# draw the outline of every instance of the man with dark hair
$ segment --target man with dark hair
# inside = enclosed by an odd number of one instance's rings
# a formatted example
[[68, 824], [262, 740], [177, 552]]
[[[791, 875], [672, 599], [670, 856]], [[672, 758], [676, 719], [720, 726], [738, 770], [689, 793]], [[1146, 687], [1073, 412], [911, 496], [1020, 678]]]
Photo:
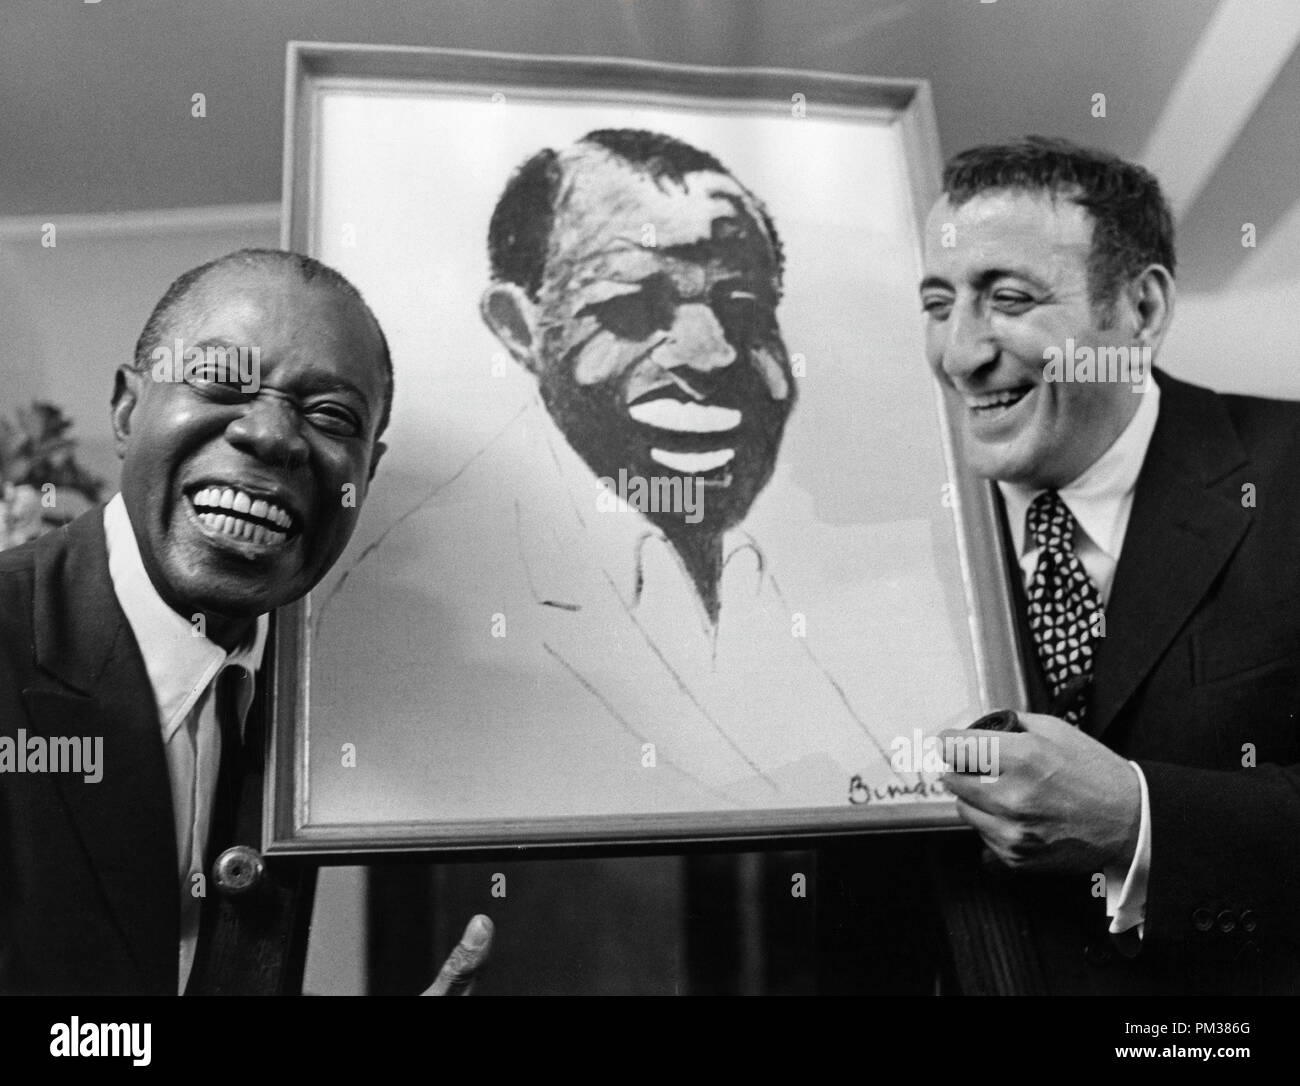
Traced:
[[1300, 823], [1300, 565], [1294, 558], [1300, 511], [1291, 475], [1300, 457], [1300, 404], [1210, 392], [1152, 368], [1175, 305], [1171, 216], [1154, 178], [1138, 166], [1066, 142], [1032, 137], [1012, 144], [975, 148], [952, 159], [926, 229], [922, 299], [930, 365], [953, 398], [965, 460], [995, 484], [1004, 516], [1032, 712], [1018, 714], [1019, 732], [999, 735], [1000, 777], [992, 784], [956, 772], [945, 777], [963, 816], [1011, 875], [989, 873], [990, 886], [1026, 911], [1035, 964], [1050, 990], [1066, 992], [1295, 992], [1300, 981], [1300, 851], [1293, 828]]
[[1088, 287], [1102, 324], [1110, 324], [1121, 289], [1150, 264], [1158, 264], [1174, 275], [1173, 220], [1155, 177], [1138, 165], [1055, 138], [1031, 136], [1015, 144], [977, 146], [953, 157], [944, 168], [944, 193], [955, 207], [982, 193], [997, 189], [1039, 190], [1061, 196], [1071, 193], [1070, 200], [1091, 213], [1094, 226], [1087, 262]]
[[[221, 888], [250, 869], [246, 853], [227, 853], [240, 833], [257, 832], [262, 708], [250, 713], [272, 610], [305, 595], [335, 562], [351, 536], [384, 445], [379, 439], [392, 396], [391, 363], [379, 324], [356, 290], [333, 270], [298, 254], [249, 249], [188, 272], [169, 289], [147, 323], [133, 364], [117, 369], [111, 417], [122, 467], [121, 494], [62, 529], [0, 555], [0, 991], [47, 993], [176, 993], [194, 979], [203, 991], [221, 984], [211, 967]], [[491, 928], [476, 921], [456, 965], [468, 977], [485, 951]], [[289, 887], [267, 870], [275, 902], [288, 902], [279, 919], [305, 933]]]
[[794, 380], [776, 318], [784, 271], [774, 224], [761, 205], [714, 157], [666, 135], [635, 130], [595, 130], [565, 152], [542, 151], [525, 164], [507, 186], [491, 219], [489, 246], [494, 281], [483, 297], [483, 317], [510, 353], [536, 377], [543, 402], [568, 443], [599, 479], [633, 478], [673, 484], [700, 507], [642, 510], [664, 532], [689, 572], [711, 622], [720, 618], [718, 587], [725, 558], [723, 536], [742, 521], [775, 468], [783, 428], [796, 399]]

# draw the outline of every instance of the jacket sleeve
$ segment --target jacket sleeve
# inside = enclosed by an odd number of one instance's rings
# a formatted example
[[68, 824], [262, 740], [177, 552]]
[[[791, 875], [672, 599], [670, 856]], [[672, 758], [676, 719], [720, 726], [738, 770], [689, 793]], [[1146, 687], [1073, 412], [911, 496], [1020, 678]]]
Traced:
[[1227, 771], [1193, 768], [1152, 761], [1141, 761], [1150, 794], [1152, 825], [1152, 857], [1146, 915], [1146, 938], [1168, 940], [1203, 940], [1223, 935], [1254, 937], [1262, 948], [1277, 940], [1300, 944], [1300, 765], [1258, 765]]

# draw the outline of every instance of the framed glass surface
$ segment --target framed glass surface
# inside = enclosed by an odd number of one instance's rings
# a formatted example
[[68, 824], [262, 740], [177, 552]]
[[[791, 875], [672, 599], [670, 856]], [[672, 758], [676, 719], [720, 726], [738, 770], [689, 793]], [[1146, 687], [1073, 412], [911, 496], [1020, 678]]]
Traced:
[[339, 268], [363, 293], [388, 335], [396, 389], [385, 453], [348, 551], [308, 600], [278, 613], [274, 631], [274, 745], [266, 830], [269, 853], [487, 850], [520, 845], [654, 847], [677, 842], [783, 838], [957, 825], [936, 761], [935, 732], [1024, 700], [992, 492], [957, 463], [945, 394], [924, 364], [919, 299], [921, 222], [937, 191], [939, 158], [928, 88], [924, 81], [291, 42], [287, 76], [284, 244]]

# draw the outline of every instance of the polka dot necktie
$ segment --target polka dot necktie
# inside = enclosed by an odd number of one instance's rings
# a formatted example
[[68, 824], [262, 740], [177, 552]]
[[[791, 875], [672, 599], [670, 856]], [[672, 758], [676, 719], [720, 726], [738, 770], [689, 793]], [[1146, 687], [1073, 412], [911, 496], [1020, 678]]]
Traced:
[[[1029, 624], [1044, 672], [1055, 698], [1070, 681], [1090, 674], [1093, 664], [1094, 621], [1101, 608], [1100, 596], [1073, 548], [1076, 521], [1056, 491], [1050, 490], [1038, 495], [1027, 510], [1026, 528], [1040, 549], [1037, 565], [1027, 589]], [[1082, 706], [1065, 711], [1062, 718], [1075, 725], [1080, 723], [1084, 714]]]

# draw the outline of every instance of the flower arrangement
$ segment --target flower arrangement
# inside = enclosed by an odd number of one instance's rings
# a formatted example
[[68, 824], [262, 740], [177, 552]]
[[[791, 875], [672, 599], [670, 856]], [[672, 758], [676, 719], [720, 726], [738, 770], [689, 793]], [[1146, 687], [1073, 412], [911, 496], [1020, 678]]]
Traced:
[[81, 467], [75, 460], [76, 440], [67, 434], [73, 424], [56, 405], [38, 401], [26, 407], [19, 407], [13, 419], [0, 415], [0, 550], [18, 545], [70, 521], [99, 501], [104, 482]]

